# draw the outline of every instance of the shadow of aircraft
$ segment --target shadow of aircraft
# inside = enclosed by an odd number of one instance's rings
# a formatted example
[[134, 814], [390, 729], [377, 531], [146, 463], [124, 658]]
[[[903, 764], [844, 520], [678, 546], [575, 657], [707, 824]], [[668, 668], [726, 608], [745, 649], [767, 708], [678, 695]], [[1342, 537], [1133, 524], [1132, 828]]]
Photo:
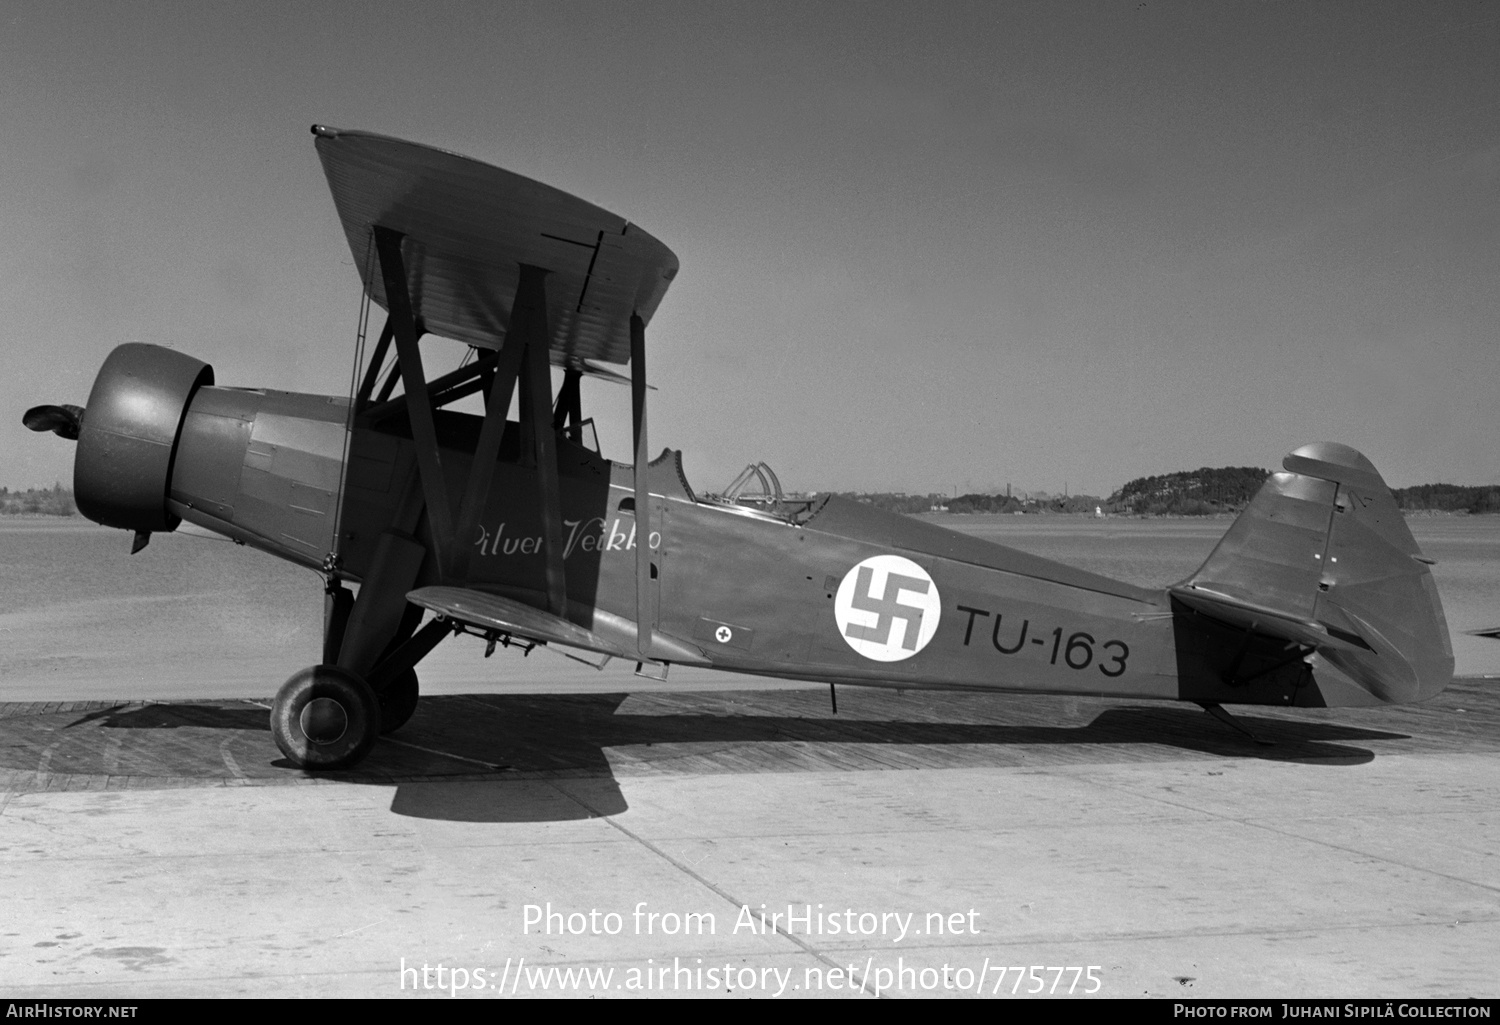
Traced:
[[[821, 690], [626, 694], [431, 696], [402, 731], [382, 739], [371, 756], [355, 769], [320, 774], [323, 779], [395, 787], [391, 810], [403, 815], [470, 822], [555, 821], [618, 814], [628, 807], [615, 773], [661, 775], [874, 771], [896, 768], [968, 768], [1178, 760], [1183, 757], [1233, 757], [1327, 765], [1358, 765], [1375, 758], [1360, 742], [1400, 741], [1410, 734], [1346, 725], [1318, 717], [1239, 716], [1243, 723], [1274, 746], [1259, 745], [1194, 709], [1173, 705], [1109, 703], [1041, 696], [862, 691], [834, 717]], [[190, 701], [0, 716], [0, 767], [12, 790], [44, 789], [63, 774], [109, 777], [102, 785], [134, 787], [294, 782], [310, 775], [289, 767], [271, 742], [265, 706], [247, 701]]]

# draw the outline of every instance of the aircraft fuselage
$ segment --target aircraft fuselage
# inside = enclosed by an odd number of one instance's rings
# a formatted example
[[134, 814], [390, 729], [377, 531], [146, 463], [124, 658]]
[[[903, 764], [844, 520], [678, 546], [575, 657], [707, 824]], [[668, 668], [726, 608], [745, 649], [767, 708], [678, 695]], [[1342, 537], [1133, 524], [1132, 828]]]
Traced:
[[[1168, 591], [1144, 589], [838, 497], [815, 499], [794, 515], [696, 498], [682, 477], [675, 453], [650, 468], [653, 520], [649, 532], [637, 527], [630, 470], [580, 447], [562, 442], [558, 455], [568, 619], [589, 628], [637, 619], [636, 546], [650, 544], [655, 658], [744, 673], [864, 685], [1307, 705], [1328, 703], [1299, 664], [1276, 667], [1278, 649], [1251, 643], [1236, 665], [1272, 667], [1247, 684], [1228, 685], [1224, 652], [1244, 645], [1219, 623], [1175, 609]], [[400, 418], [345, 431], [347, 405], [342, 398], [207, 387], [196, 392], [186, 416], [170, 490], [172, 513], [314, 569], [337, 550], [340, 574], [353, 582], [365, 578], [383, 534], [395, 530], [431, 551], [414, 446]], [[412, 586], [450, 583], [546, 607], [546, 538], [536, 501], [537, 471], [525, 465], [521, 425], [510, 423], [476, 535], [459, 541], [470, 546], [464, 580], [445, 578], [434, 558], [423, 558]], [[479, 417], [439, 410], [440, 460], [455, 506], [467, 478]]]

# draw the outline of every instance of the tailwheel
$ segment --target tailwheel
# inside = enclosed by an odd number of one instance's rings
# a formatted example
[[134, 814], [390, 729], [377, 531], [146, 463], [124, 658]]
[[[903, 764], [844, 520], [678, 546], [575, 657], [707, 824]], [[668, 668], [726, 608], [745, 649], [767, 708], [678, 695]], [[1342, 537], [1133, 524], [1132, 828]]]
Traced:
[[335, 769], [349, 767], [362, 760], [377, 739], [382, 721], [381, 705], [368, 684], [359, 676], [336, 666], [324, 664], [307, 668], [296, 673], [282, 686], [273, 702], [270, 720], [274, 740], [283, 754], [301, 769]]
[[418, 679], [414, 670], [408, 669], [402, 673], [379, 693], [378, 700], [380, 711], [380, 733], [389, 734], [399, 729], [407, 723], [417, 708], [419, 697]]

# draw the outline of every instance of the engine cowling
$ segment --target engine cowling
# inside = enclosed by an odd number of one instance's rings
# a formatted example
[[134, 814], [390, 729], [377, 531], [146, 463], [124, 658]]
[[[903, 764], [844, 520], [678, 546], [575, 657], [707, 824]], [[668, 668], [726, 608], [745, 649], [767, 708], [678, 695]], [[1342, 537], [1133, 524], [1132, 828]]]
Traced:
[[181, 522], [167, 507], [174, 459], [185, 414], [197, 389], [215, 382], [211, 365], [181, 353], [155, 345], [129, 342], [116, 348], [101, 367], [91, 391], [78, 438], [74, 476], [75, 501], [81, 513], [99, 523], [138, 532], [171, 531]]

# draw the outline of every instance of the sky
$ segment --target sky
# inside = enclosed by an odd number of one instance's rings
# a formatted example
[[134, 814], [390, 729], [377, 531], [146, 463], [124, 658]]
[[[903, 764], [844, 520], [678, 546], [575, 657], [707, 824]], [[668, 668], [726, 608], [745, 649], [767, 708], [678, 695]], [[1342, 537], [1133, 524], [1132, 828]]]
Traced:
[[[1313, 440], [1339, 440], [1369, 455], [1391, 485], [1500, 483], [1500, 11], [1496, 3], [1002, 3], [104, 3], [0, 2], [0, 293], [7, 372], [0, 376], [0, 484], [23, 487], [71, 481], [73, 445], [20, 426], [31, 404], [84, 401], [103, 357], [126, 340], [164, 343], [214, 364], [218, 384], [347, 393], [361, 289], [307, 129], [314, 122], [398, 136], [472, 156], [569, 191], [631, 220], [675, 250], [683, 266], [648, 330], [651, 444], [679, 448], [695, 489], [719, 491], [749, 462], [767, 460], [788, 489], [938, 492], [1014, 489], [1107, 495], [1131, 478], [1205, 466], [1278, 466], [1286, 451]], [[585, 414], [599, 418], [605, 455], [630, 460], [628, 388], [585, 382]]]

